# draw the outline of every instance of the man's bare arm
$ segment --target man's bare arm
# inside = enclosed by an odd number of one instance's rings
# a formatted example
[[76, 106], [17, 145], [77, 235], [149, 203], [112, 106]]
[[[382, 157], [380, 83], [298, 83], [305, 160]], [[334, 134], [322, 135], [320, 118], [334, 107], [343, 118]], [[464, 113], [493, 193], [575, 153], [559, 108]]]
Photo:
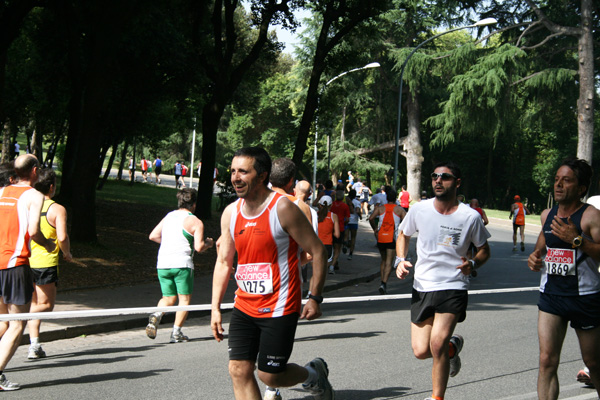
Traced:
[[231, 215], [235, 203], [229, 205], [222, 214], [221, 223], [221, 235], [218, 241], [217, 252], [217, 259], [215, 264], [212, 289], [211, 312], [211, 327], [213, 335], [218, 342], [222, 341], [224, 330], [222, 326], [222, 319], [220, 307], [228, 285], [230, 275], [233, 269], [233, 264], [235, 253], [235, 244], [229, 230]]

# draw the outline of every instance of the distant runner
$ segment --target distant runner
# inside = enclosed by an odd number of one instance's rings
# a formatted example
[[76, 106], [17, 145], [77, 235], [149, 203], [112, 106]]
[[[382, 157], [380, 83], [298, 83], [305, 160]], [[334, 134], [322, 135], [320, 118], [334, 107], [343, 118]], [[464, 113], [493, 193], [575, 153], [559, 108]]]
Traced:
[[514, 202], [511, 206], [511, 210], [509, 215], [509, 219], [513, 218], [513, 251], [517, 251], [517, 230], [521, 231], [520, 232], [521, 240], [521, 251], [525, 251], [524, 239], [525, 215], [530, 214], [530, 213], [526, 206], [522, 203], [519, 195], [514, 195]]

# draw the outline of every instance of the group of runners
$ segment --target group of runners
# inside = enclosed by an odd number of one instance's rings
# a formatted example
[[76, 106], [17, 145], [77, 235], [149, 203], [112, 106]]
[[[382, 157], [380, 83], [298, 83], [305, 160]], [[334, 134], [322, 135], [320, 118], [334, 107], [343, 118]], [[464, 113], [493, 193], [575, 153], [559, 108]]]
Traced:
[[[299, 319], [311, 320], [321, 316], [322, 291], [327, 271], [328, 251], [323, 236], [342, 237], [339, 218], [331, 210], [332, 203], [345, 200], [343, 190], [322, 194], [317, 201], [320, 207], [317, 213], [303, 211], [299, 205], [304, 203], [291, 195], [295, 170], [290, 160], [279, 159], [272, 163], [268, 154], [261, 148], [243, 148], [234, 155], [231, 166], [231, 182], [239, 199], [227, 207], [222, 216], [218, 251], [213, 280], [211, 327], [215, 339], [222, 342], [225, 333], [221, 306], [232, 272], [237, 282], [235, 304], [229, 323], [229, 370], [236, 399], [282, 399], [278, 388], [300, 384], [317, 399], [335, 399], [335, 392], [329, 380], [329, 369], [324, 359], [317, 357], [303, 366], [289, 362]], [[408, 212], [397, 203], [398, 195], [389, 189], [385, 194], [387, 202], [377, 206], [369, 218], [379, 218], [376, 230], [378, 245], [383, 258], [395, 257], [396, 277], [406, 280], [411, 269], [415, 269], [411, 307], [411, 342], [414, 355], [419, 359], [433, 358], [431, 399], [444, 399], [449, 378], [457, 375], [461, 368], [460, 354], [466, 338], [454, 332], [459, 322], [465, 321], [468, 298], [469, 277], [490, 258], [489, 233], [485, 227], [486, 218], [475, 202], [471, 207], [458, 201], [457, 190], [461, 186], [462, 176], [458, 166], [450, 162], [436, 165], [431, 176], [434, 197], [413, 204]], [[549, 399], [558, 397], [557, 369], [561, 346], [569, 320], [576, 330], [581, 346], [583, 358], [593, 383], [598, 379], [598, 320], [600, 307], [600, 275], [597, 268], [600, 257], [600, 211], [585, 206], [581, 201], [589, 186], [591, 167], [581, 160], [566, 161], [557, 172], [555, 195], [558, 205], [542, 214], [543, 229], [528, 264], [531, 269], [543, 273], [539, 306], [540, 366], [538, 389], [541, 398]], [[312, 260], [313, 269], [308, 302], [302, 307], [302, 282], [300, 265]], [[416, 265], [407, 259], [409, 238], [419, 231]], [[392, 266], [382, 262], [382, 276], [391, 274]], [[268, 387], [262, 397], [257, 378]], [[361, 204], [352, 203], [355, 209], [362, 210]], [[154, 331], [152, 316], [148, 331]], [[379, 291], [385, 293], [384, 279]], [[272, 166], [276, 173], [271, 180]]]
[[[246, 148], [235, 154], [232, 164], [232, 182], [239, 199], [225, 210], [221, 221], [222, 233], [214, 277], [211, 326], [216, 339], [221, 342], [224, 331], [220, 306], [233, 266], [234, 255], [238, 254], [236, 301], [229, 328], [230, 370], [236, 398], [261, 399], [253, 367], [258, 360], [258, 378], [270, 387], [284, 387], [302, 383], [318, 399], [335, 399], [335, 393], [328, 380], [328, 368], [324, 360], [317, 358], [303, 367], [288, 363], [298, 318], [314, 319], [321, 315], [322, 290], [325, 277], [327, 253], [304, 214], [283, 196], [268, 189], [269, 157], [261, 148]], [[469, 276], [490, 258], [489, 233], [485, 227], [483, 215], [475, 208], [458, 201], [456, 193], [462, 182], [461, 170], [451, 162], [436, 165], [431, 176], [434, 197], [414, 204], [408, 213], [396, 204], [396, 193], [386, 193], [388, 202], [375, 211], [382, 221], [378, 226], [378, 239], [380, 250], [395, 252], [396, 277], [406, 279], [411, 269], [415, 269], [411, 310], [411, 338], [413, 353], [419, 359], [433, 358], [431, 399], [444, 399], [448, 379], [461, 370], [460, 353], [466, 339], [454, 332], [458, 323], [465, 320], [468, 298]], [[600, 251], [600, 211], [581, 202], [590, 185], [591, 167], [583, 160], [566, 160], [557, 171], [555, 185], [556, 206], [542, 214], [543, 229], [528, 262], [530, 269], [541, 272], [539, 312], [540, 365], [538, 381], [539, 398], [555, 400], [558, 396], [558, 361], [568, 322], [575, 328], [592, 382], [598, 387], [599, 372], [600, 274], [598, 270]], [[314, 274], [310, 284], [310, 299], [302, 310], [300, 280], [297, 276], [299, 247], [312, 256]], [[407, 259], [410, 237], [419, 231], [416, 265]], [[381, 227], [398, 222], [397, 240], [389, 242], [383, 237], [395, 234]], [[333, 198], [326, 194], [318, 201], [328, 207]], [[471, 244], [476, 250], [468, 256]]]
[[[19, 155], [13, 162], [0, 164], [0, 314], [8, 314], [52, 311], [55, 302], [58, 277], [58, 265], [59, 249], [62, 250], [64, 259], [68, 261], [72, 259], [67, 229], [65, 208], [51, 200], [56, 190], [56, 175], [51, 168], [42, 169], [36, 157], [30, 154]], [[8, 380], [3, 372], [19, 346], [24, 329], [28, 325], [31, 344], [28, 353], [28, 359], [42, 358], [46, 356], [39, 340], [40, 320], [14, 321], [0, 323], [0, 391], [10, 391], [20, 389], [20, 385]]]
[[[328, 365], [322, 357], [316, 357], [303, 366], [289, 362], [299, 319], [313, 320], [322, 316], [323, 288], [327, 274], [327, 251], [317, 232], [323, 215], [334, 220], [327, 208], [319, 214], [302, 206], [310, 194], [310, 185], [293, 188], [295, 170], [288, 160], [280, 159], [273, 163], [265, 150], [254, 146], [236, 151], [231, 164], [231, 181], [238, 200], [227, 207], [221, 216], [221, 230], [213, 278], [211, 327], [214, 338], [221, 343], [225, 332], [221, 306], [232, 273], [237, 281], [236, 298], [228, 329], [229, 370], [236, 399], [282, 399], [278, 389], [299, 384], [316, 399], [335, 399], [335, 392], [330, 382]], [[460, 168], [452, 162], [435, 165], [431, 177], [433, 197], [413, 204], [408, 211], [396, 203], [398, 197], [392, 190], [385, 193], [387, 202], [374, 210], [370, 218], [378, 217], [377, 236], [379, 250], [395, 257], [396, 277], [406, 279], [414, 268], [414, 279], [411, 304], [411, 342], [414, 355], [419, 359], [432, 358], [432, 393], [428, 400], [444, 398], [449, 378], [457, 375], [461, 368], [460, 354], [466, 339], [455, 332], [457, 324], [465, 320], [468, 298], [469, 276], [490, 258], [489, 234], [479, 211], [457, 200], [457, 191], [463, 181]], [[583, 160], [571, 159], [563, 162], [555, 175], [554, 194], [557, 205], [541, 213], [542, 230], [527, 263], [530, 269], [541, 273], [538, 328], [540, 346], [538, 392], [540, 399], [557, 399], [559, 392], [557, 373], [562, 345], [569, 323], [575, 329], [591, 384], [600, 389], [600, 271], [600, 211], [582, 202], [590, 186], [593, 169]], [[50, 239], [40, 227], [42, 215], [57, 231], [62, 223], [48, 215], [58, 205], [44, 205], [44, 195], [32, 187], [43, 176], [36, 158], [28, 154], [15, 160], [13, 181], [0, 190], [0, 233], [11, 240], [1, 243], [0, 286], [2, 301], [0, 312], [29, 312], [34, 290], [29, 258], [28, 240], [36, 241], [47, 253], [57, 253], [57, 244], [67, 259], [71, 257], [67, 238]], [[204, 238], [204, 224], [194, 215], [197, 193], [192, 188], [178, 191], [178, 209], [168, 214], [151, 232], [149, 238], [160, 244], [157, 266], [163, 295], [158, 305], [189, 304], [193, 287], [193, 251], [203, 251], [215, 244], [211, 238]], [[0, 341], [0, 390], [15, 390], [20, 386], [7, 380], [3, 371], [15, 351], [25, 325], [23, 321], [10, 321]], [[311, 261], [313, 270], [307, 303], [302, 307], [301, 265]], [[177, 313], [170, 342], [188, 341], [181, 330], [186, 314]], [[407, 259], [410, 237], [418, 232], [416, 264]], [[162, 313], [150, 315], [146, 333], [154, 338]], [[51, 197], [56, 183], [51, 176], [42, 192]], [[318, 202], [328, 208], [333, 198], [325, 194]], [[268, 387], [265, 396], [261, 395], [257, 377]]]

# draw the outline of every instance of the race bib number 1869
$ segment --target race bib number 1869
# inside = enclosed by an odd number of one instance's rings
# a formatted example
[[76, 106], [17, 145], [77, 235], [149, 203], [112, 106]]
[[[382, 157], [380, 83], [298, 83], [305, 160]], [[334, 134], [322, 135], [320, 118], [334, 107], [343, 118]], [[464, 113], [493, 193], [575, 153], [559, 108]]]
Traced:
[[264, 295], [273, 293], [273, 275], [271, 265], [270, 263], [255, 263], [253, 264], [238, 264], [235, 276], [238, 286], [241, 290], [250, 294]]
[[560, 249], [548, 248], [546, 256], [544, 260], [546, 268], [548, 274], [553, 275], [562, 275], [560, 276], [576, 275], [576, 255], [574, 249]]

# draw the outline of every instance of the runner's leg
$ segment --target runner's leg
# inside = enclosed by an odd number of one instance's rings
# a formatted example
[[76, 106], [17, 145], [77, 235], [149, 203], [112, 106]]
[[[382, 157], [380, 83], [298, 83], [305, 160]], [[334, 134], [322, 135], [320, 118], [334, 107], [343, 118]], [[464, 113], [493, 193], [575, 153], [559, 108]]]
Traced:
[[579, 340], [583, 360], [590, 373], [590, 377], [600, 397], [600, 327], [595, 328], [590, 330], [575, 329]]
[[538, 331], [540, 352], [539, 359], [539, 368], [537, 388], [539, 399], [557, 399], [559, 394], [559, 385], [557, 372], [560, 360], [560, 355], [567, 328], [567, 320], [559, 316], [540, 311], [538, 313]]

